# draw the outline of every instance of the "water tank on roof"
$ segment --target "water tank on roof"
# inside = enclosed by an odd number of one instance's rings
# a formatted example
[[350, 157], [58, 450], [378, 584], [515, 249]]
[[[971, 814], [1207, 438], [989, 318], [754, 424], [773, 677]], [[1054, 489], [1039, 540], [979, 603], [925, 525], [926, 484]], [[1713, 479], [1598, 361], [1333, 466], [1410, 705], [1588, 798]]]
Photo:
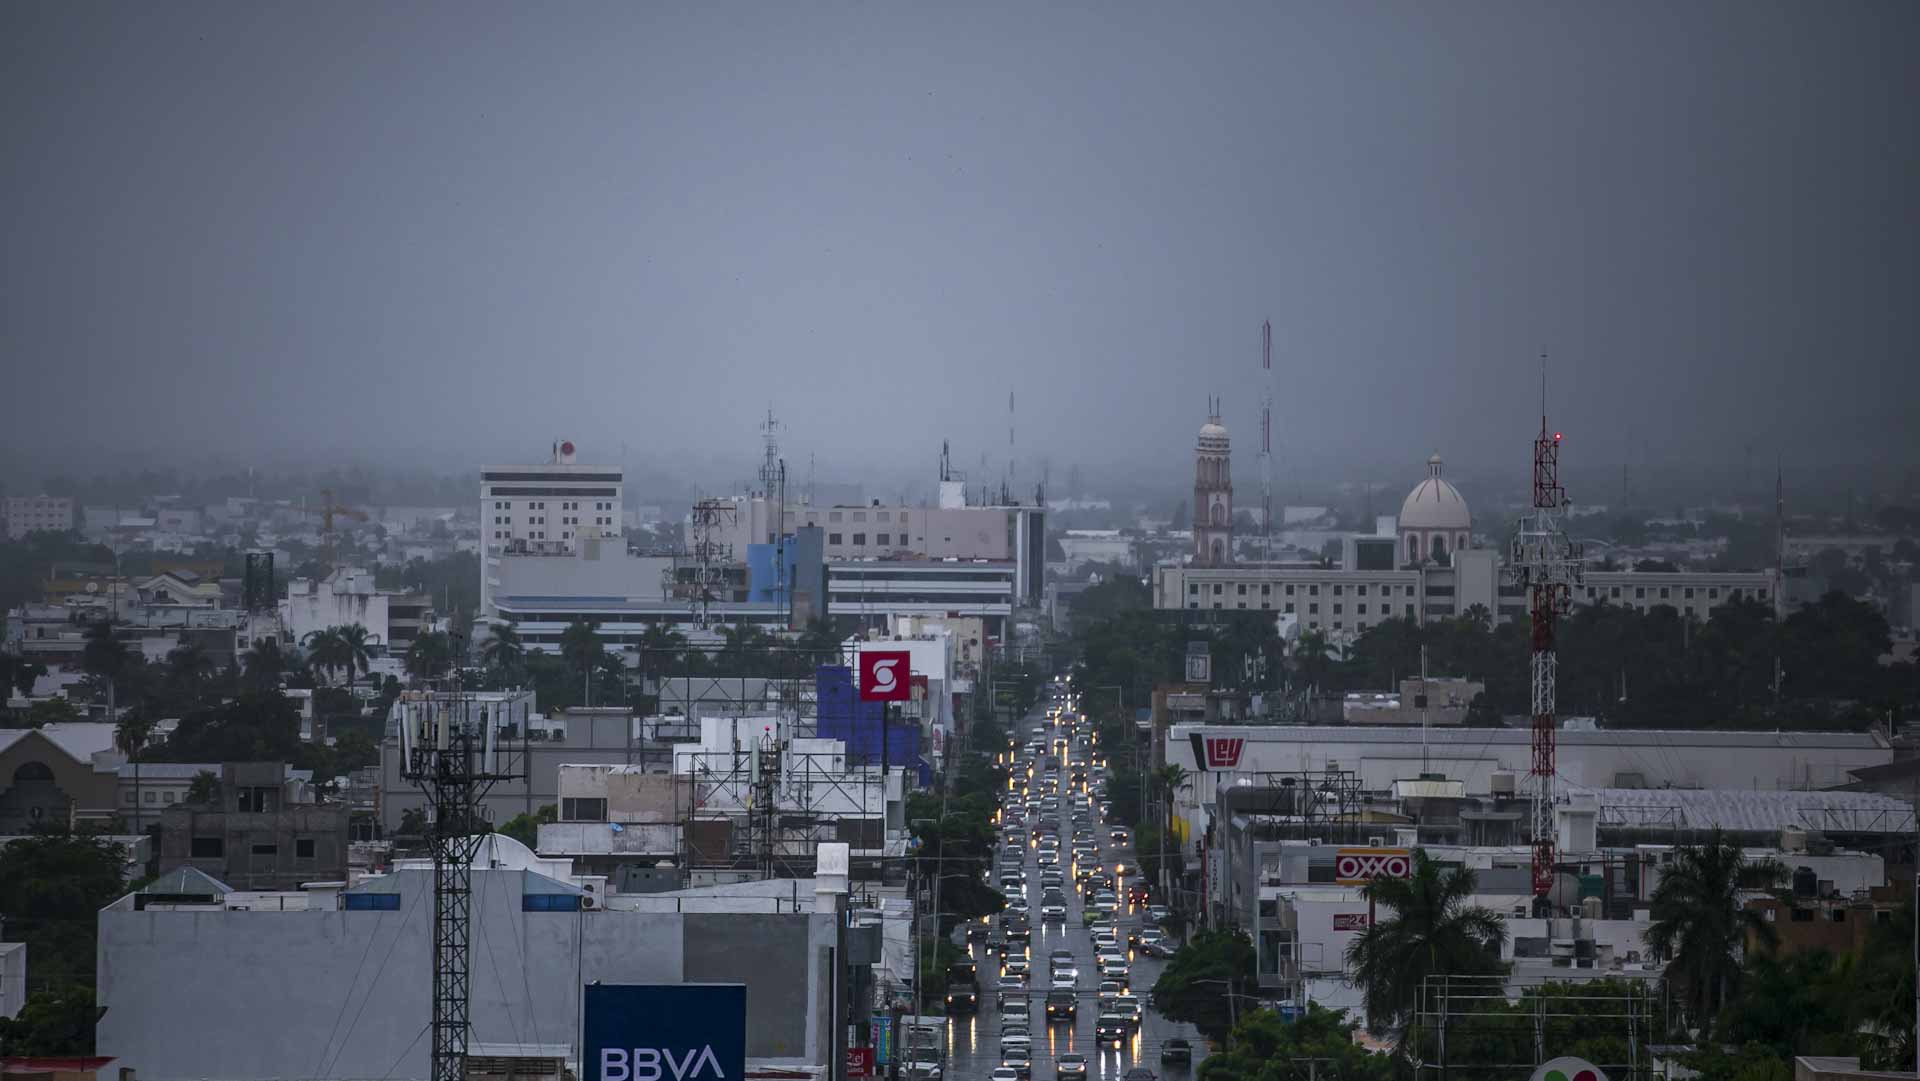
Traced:
[[1517, 780], [1516, 775], [1513, 771], [1500, 770], [1491, 773], [1489, 783], [1491, 793], [1498, 797], [1514, 797], [1517, 792]]
[[1817, 872], [1807, 866], [1801, 866], [1794, 871], [1792, 877], [1792, 887], [1795, 897], [1811, 898], [1817, 896], [1819, 882]]
[[1802, 853], [1806, 851], [1808, 840], [1807, 831], [1799, 827], [1789, 826], [1781, 829], [1780, 846], [1782, 852], [1791, 853]]

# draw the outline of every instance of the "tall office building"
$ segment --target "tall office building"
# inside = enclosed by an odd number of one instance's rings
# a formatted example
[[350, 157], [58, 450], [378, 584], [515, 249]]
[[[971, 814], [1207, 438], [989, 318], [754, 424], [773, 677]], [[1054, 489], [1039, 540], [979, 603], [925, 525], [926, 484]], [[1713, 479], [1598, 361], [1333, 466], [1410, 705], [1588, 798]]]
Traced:
[[575, 444], [561, 439], [554, 444], [550, 461], [538, 465], [492, 466], [483, 468], [480, 501], [482, 552], [480, 604], [482, 614], [493, 612], [493, 593], [499, 584], [500, 560], [508, 557], [573, 555], [582, 542], [622, 538], [623, 469], [616, 467], [578, 463]]

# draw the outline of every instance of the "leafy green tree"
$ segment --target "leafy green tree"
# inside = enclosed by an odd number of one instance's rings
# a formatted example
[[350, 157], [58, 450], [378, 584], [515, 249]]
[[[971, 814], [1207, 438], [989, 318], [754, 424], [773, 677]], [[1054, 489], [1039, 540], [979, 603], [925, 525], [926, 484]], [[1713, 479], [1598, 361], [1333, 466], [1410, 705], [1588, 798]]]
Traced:
[[1345, 960], [1364, 993], [1371, 1028], [1382, 1031], [1404, 1028], [1415, 1007], [1420, 987], [1431, 976], [1485, 976], [1505, 974], [1499, 953], [1507, 935], [1503, 918], [1492, 910], [1468, 904], [1477, 887], [1477, 877], [1470, 868], [1444, 870], [1421, 850], [1415, 850], [1409, 878], [1375, 877], [1361, 891], [1375, 908], [1387, 910], [1349, 944]]
[[326, 673], [329, 680], [341, 669], [350, 667], [351, 661], [347, 652], [347, 647], [338, 627], [329, 627], [307, 633], [301, 643], [313, 668]]
[[1221, 1042], [1232, 1029], [1232, 1018], [1241, 1005], [1257, 1000], [1257, 982], [1254, 947], [1245, 934], [1227, 929], [1198, 932], [1166, 964], [1152, 990], [1153, 1000], [1160, 1012], [1171, 1020], [1193, 1024], [1210, 1041]]
[[153, 755], [157, 760], [185, 762], [272, 761], [300, 762], [306, 754], [300, 736], [300, 712], [289, 699], [276, 692], [246, 692], [231, 701], [184, 716], [170, 739]]
[[134, 768], [135, 829], [139, 831], [142, 827], [141, 817], [143, 810], [140, 768], [141, 756], [151, 742], [156, 722], [139, 710], [132, 710], [121, 717], [115, 727], [114, 740], [116, 749], [124, 753]]
[[71, 700], [63, 696], [57, 696], [33, 702], [27, 711], [26, 722], [29, 727], [38, 727], [53, 723], [65, 723], [82, 720], [84, 715], [73, 705]]
[[215, 662], [198, 643], [188, 642], [175, 647], [167, 655], [165, 665], [165, 680], [170, 704], [176, 709], [189, 708], [200, 703], [207, 693], [218, 672]]
[[1242, 1011], [1225, 1047], [1201, 1061], [1197, 1074], [1199, 1081], [1388, 1081], [1394, 1074], [1393, 1058], [1373, 1053], [1354, 1043], [1351, 1035], [1358, 1026], [1346, 1013], [1311, 1004], [1303, 1015], [1288, 1021], [1269, 1009]]
[[929, 884], [938, 878], [940, 894], [939, 934], [942, 941], [961, 923], [995, 913], [1005, 906], [1005, 897], [985, 883], [997, 834], [991, 820], [995, 800], [988, 791], [947, 796], [943, 812], [941, 795], [923, 790], [909, 795], [907, 810], [910, 828], [916, 843], [914, 865], [919, 876]]
[[577, 679], [583, 685], [590, 677], [604, 651], [597, 634], [591, 624], [576, 619], [562, 632], [559, 644], [561, 654]]
[[372, 657], [372, 648], [380, 643], [378, 636], [372, 634], [361, 624], [350, 624], [335, 629], [341, 643], [341, 657], [347, 673], [347, 681], [349, 690], [354, 685], [357, 674], [364, 674], [369, 670]]
[[127, 854], [122, 846], [100, 837], [61, 830], [47, 830], [11, 840], [0, 848], [0, 912], [6, 913], [8, 939], [26, 942], [36, 983], [93, 985], [96, 964], [97, 912], [127, 891], [121, 874]]
[[17, 1016], [11, 1019], [0, 1017], [0, 1056], [91, 1056], [95, 1049], [95, 1026], [99, 1013], [93, 987], [77, 983], [66, 983], [54, 988], [35, 992], [26, 999]]
[[83, 670], [119, 691], [124, 691], [124, 682], [129, 671], [139, 659], [130, 653], [125, 643], [115, 636], [111, 624], [104, 620], [90, 625], [85, 633], [81, 662]]
[[1661, 876], [1652, 896], [1651, 921], [1645, 936], [1652, 953], [1666, 960], [1667, 981], [1678, 991], [1696, 1024], [1706, 1033], [1719, 1010], [1737, 990], [1741, 979], [1740, 950], [1749, 939], [1770, 945], [1778, 936], [1760, 914], [1739, 904], [1741, 892], [1778, 886], [1785, 869], [1773, 860], [1748, 861], [1738, 844], [1717, 829], [1700, 845], [1680, 847]]
[[557, 811], [554, 805], [541, 805], [534, 814], [521, 813], [508, 820], [496, 831], [520, 842], [530, 849], [536, 848], [538, 825], [557, 821]]

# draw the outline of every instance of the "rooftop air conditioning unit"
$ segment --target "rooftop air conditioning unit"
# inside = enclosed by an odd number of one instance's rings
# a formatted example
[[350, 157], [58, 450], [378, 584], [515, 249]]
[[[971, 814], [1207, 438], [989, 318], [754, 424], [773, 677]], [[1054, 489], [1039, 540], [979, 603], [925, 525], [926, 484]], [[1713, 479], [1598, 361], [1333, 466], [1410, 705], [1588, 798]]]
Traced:
[[1385, 842], [1384, 837], [1380, 835], [1371, 835], [1369, 838], [1369, 845], [1372, 847], [1383, 847]]

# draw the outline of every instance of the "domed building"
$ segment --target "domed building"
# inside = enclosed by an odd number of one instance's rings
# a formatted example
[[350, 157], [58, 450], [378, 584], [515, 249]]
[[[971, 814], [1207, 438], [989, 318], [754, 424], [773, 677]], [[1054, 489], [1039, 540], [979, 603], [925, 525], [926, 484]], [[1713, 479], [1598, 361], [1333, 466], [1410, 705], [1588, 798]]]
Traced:
[[1198, 434], [1193, 509], [1194, 563], [1203, 566], [1223, 566], [1231, 563], [1233, 554], [1232, 527], [1233, 514], [1230, 463], [1230, 440], [1216, 404]]
[[1472, 521], [1468, 505], [1456, 487], [1442, 477], [1443, 459], [1436, 453], [1428, 459], [1428, 476], [1407, 495], [1400, 510], [1397, 525], [1403, 565], [1430, 562], [1445, 564], [1450, 563], [1450, 553], [1467, 547], [1470, 540]]

